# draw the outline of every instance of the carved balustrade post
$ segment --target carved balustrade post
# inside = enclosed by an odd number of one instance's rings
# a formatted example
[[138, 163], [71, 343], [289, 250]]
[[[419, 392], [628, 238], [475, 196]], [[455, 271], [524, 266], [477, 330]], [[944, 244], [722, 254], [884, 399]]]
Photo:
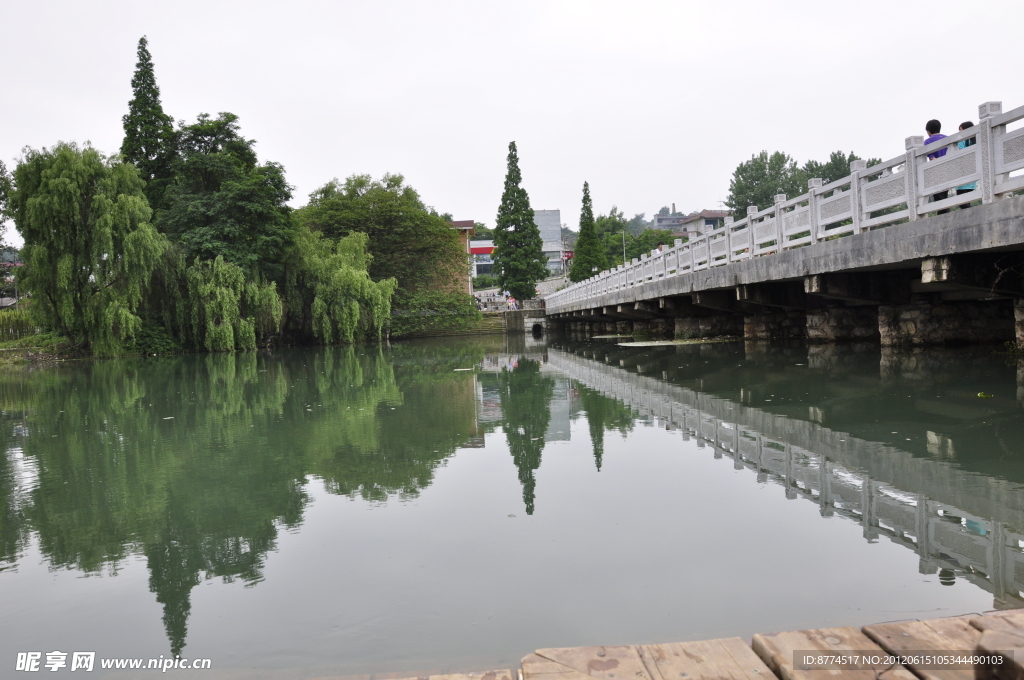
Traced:
[[733, 233], [732, 228], [734, 220], [732, 216], [726, 216], [724, 219], [724, 227], [726, 232], [725, 236], [727, 241], [727, 261], [730, 262], [734, 261]]
[[905, 139], [906, 156], [905, 171], [907, 174], [906, 180], [907, 184], [907, 201], [909, 216], [909, 220], [913, 221], [918, 219], [918, 208], [922, 198], [918, 195], [917, 178], [917, 167], [918, 161], [915, 150], [924, 145], [924, 140], [923, 136], [910, 136]]
[[819, 232], [820, 224], [818, 213], [818, 190], [823, 186], [823, 180], [820, 178], [810, 178], [808, 181], [808, 202], [809, 224], [812, 242], [817, 242], [822, 238]]
[[849, 163], [851, 177], [851, 181], [849, 189], [851, 193], [851, 202], [853, 233], [860, 233], [863, 219], [861, 192], [862, 175], [867, 168], [867, 164], [866, 160], [856, 160]]
[[996, 175], [994, 171], [995, 167], [995, 147], [1003, 141], [999, 138], [1005, 133], [1005, 126], [1000, 130], [993, 130], [992, 118], [1002, 112], [1002, 102], [987, 102], [979, 106], [979, 132], [975, 138], [981, 153], [981, 178], [980, 183], [982, 203], [991, 203], [994, 199], [994, 185], [1007, 180], [1007, 175]]
[[776, 246], [777, 252], [782, 252], [785, 240], [785, 236], [783, 226], [783, 214], [781, 204], [787, 200], [787, 194], [776, 194], [774, 197], [774, 227], [776, 238]]

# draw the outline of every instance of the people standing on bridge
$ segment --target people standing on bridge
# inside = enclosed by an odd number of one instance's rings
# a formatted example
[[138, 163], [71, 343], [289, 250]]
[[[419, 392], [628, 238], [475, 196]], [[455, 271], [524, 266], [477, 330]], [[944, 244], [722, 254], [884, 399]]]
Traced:
[[[972, 192], [977, 189], [977, 181], [956, 187], [956, 194], [959, 195]], [[957, 143], [957, 149], [963, 149], [975, 144], [977, 138], [971, 137]], [[960, 132], [974, 126], [973, 122], [969, 121], [964, 121], [959, 127]], [[970, 207], [970, 202], [958, 206], [962, 210], [966, 209]]]
[[[925, 145], [931, 144], [945, 138], [945, 135], [940, 134], [941, 128], [941, 122], [933, 118], [926, 123], [926, 131], [929, 135], [924, 142]], [[947, 150], [943, 148], [933, 153], [927, 155], [928, 161], [935, 160], [946, 155]], [[948, 189], [932, 195], [932, 201], [935, 202], [948, 198]], [[942, 209], [936, 214], [944, 214], [949, 213], [949, 209]]]

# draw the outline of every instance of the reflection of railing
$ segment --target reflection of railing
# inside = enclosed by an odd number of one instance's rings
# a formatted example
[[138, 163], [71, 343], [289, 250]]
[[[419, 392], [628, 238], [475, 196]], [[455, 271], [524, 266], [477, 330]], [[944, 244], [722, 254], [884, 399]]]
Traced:
[[[577, 382], [617, 400], [673, 429], [682, 430], [684, 439], [695, 438], [698, 446], [711, 446], [716, 458], [731, 457], [735, 468], [755, 470], [759, 483], [772, 479], [784, 487], [787, 498], [803, 498], [817, 503], [823, 516], [839, 515], [862, 524], [865, 538], [871, 541], [883, 536], [918, 553], [922, 573], [933, 573], [940, 568], [954, 569], [963, 577], [995, 595], [996, 607], [1024, 606], [1024, 533], [1013, 530], [992, 511], [986, 517], [872, 477], [859, 466], [848, 464], [855, 449], [874, 459], [909, 457], [908, 453], [831, 430], [817, 424], [789, 419], [562, 351], [549, 348], [549, 364]], [[938, 478], [940, 486], [961, 487], [979, 476], [961, 472], [942, 462], [914, 459], [918, 466], [930, 466], [933, 489]], [[1001, 502], [1012, 500], [1015, 508], [1023, 507], [1024, 489], [1003, 483], [999, 488]], [[1014, 517], [1016, 526], [1021, 526], [1021, 517]]]
[[[900, 220], [916, 220], [928, 213], [977, 200], [986, 204], [1024, 188], [1024, 176], [1010, 177], [1010, 173], [1024, 169], [1024, 128], [1007, 132], [1007, 125], [1024, 119], [1024, 106], [1002, 114], [1000, 102], [989, 102], [979, 107], [980, 124], [925, 146], [922, 137], [906, 138], [906, 153], [868, 168], [865, 161], [853, 161], [850, 175], [823, 186], [821, 179], [810, 179], [807, 193], [791, 199], [782, 194], [775, 196], [775, 204], [764, 209], [748, 206], [746, 216], [737, 222], [728, 217], [724, 225], [686, 243], [677, 239], [674, 245], [662, 251], [657, 250], [547, 296], [548, 312], [557, 312], [562, 306], [666, 277], [698, 271], [798, 247], [849, 234], [856, 234]], [[931, 197], [976, 182], [976, 190], [929, 203]], [[945, 148], [945, 155], [930, 161], [926, 158]], [[974, 139], [976, 143], [958, 149], [959, 142]]]

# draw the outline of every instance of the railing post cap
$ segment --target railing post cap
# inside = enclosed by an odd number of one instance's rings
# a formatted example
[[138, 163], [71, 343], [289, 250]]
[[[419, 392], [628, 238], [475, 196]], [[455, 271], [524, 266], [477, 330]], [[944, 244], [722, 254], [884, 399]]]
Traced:
[[849, 165], [851, 173], [867, 169], [867, 161], [862, 159], [851, 161]]
[[734, 217], [732, 216], [727, 216], [725, 217], [724, 218], [724, 223], [728, 225], [729, 224], [733, 224], [734, 222]]
[[784, 202], [788, 199], [786, 194], [779, 193], [781, 194], [776, 194], [774, 197], [774, 201], [776, 204]]
[[924, 136], [910, 136], [905, 139], [905, 149], [910, 150], [914, 148], [920, 147], [924, 145]]
[[809, 178], [807, 184], [809, 189], [818, 188], [823, 187], [823, 182], [822, 178]]
[[674, 244], [675, 246], [679, 246], [682, 245], [682, 240], [681, 238], [678, 238], [674, 239]]
[[639, 259], [640, 258], [632, 258], [631, 263], [631, 264], [635, 264], [638, 263]]
[[758, 210], [757, 206], [748, 206], [746, 210], [746, 214], [749, 216], [755, 214]]
[[998, 101], [990, 101], [979, 105], [979, 118], [982, 119], [988, 118], [1002, 113], [1002, 102]]

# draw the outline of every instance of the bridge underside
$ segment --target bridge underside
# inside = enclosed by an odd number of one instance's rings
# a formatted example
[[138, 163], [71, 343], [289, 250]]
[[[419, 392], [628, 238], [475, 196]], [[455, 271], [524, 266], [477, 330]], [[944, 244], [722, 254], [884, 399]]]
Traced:
[[730, 335], [762, 340], [803, 340], [818, 342], [875, 340], [885, 345], [911, 345], [1015, 341], [1024, 346], [1024, 200], [1022, 196], [707, 270], [663, 278], [547, 310], [552, 331], [589, 334], [646, 333], [653, 337], [697, 338]]

